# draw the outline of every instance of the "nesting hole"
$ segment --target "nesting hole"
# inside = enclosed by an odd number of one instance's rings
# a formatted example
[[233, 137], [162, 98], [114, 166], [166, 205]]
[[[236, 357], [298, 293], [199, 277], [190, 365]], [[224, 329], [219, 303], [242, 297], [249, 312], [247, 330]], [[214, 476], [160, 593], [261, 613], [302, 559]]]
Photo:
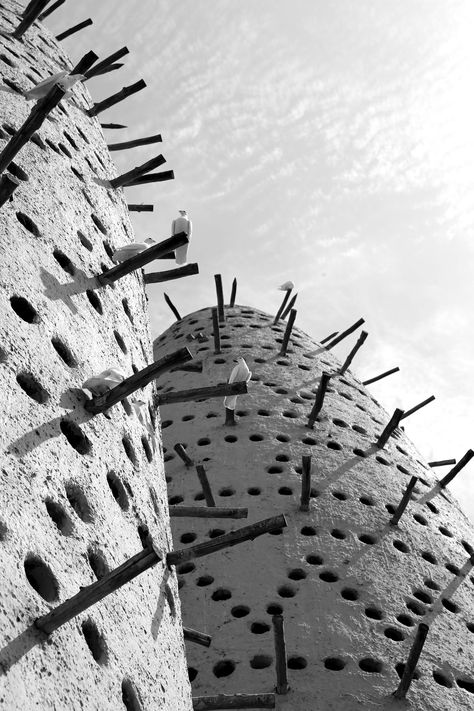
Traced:
[[17, 374], [16, 379], [22, 389], [31, 399], [40, 404], [45, 404], [49, 399], [49, 394], [31, 373], [22, 372]]
[[341, 671], [345, 666], [345, 662], [341, 658], [333, 657], [326, 657], [323, 661], [325, 668], [329, 670], [336, 671]]
[[359, 660], [359, 667], [364, 671], [371, 673], [381, 673], [383, 668], [382, 662], [373, 658], [367, 657]]
[[133, 465], [136, 466], [138, 462], [135, 450], [131, 441], [129, 437], [126, 434], [122, 439], [122, 444], [126, 455]]
[[222, 660], [213, 666], [213, 671], [214, 675], [218, 678], [230, 676], [234, 672], [235, 668], [235, 663], [231, 660]]
[[71, 535], [73, 529], [73, 525], [71, 520], [63, 506], [57, 502], [56, 502], [51, 499], [45, 499], [45, 506], [48, 514], [60, 532], [64, 535]]
[[24, 569], [28, 581], [33, 588], [42, 598], [48, 602], [54, 602], [58, 599], [59, 589], [59, 585], [57, 580], [48, 565], [38, 556], [33, 554], [29, 554], [24, 561]]
[[76, 484], [72, 482], [68, 482], [65, 486], [65, 490], [67, 498], [71, 506], [80, 519], [86, 523], [92, 523], [94, 519], [93, 511], [82, 489]]
[[39, 317], [37, 312], [35, 308], [24, 297], [12, 296], [10, 299], [10, 303], [13, 310], [21, 319], [28, 323], [39, 323]]
[[86, 295], [90, 303], [95, 310], [99, 315], [103, 315], [103, 309], [102, 304], [99, 298], [95, 292], [90, 289], [86, 290]]
[[84, 638], [94, 660], [100, 665], [106, 665], [108, 661], [108, 650], [103, 636], [99, 631], [95, 623], [90, 619], [89, 619], [82, 622], [81, 627]]
[[68, 346], [58, 337], [53, 337], [51, 340], [52, 345], [58, 355], [65, 364], [70, 367], [75, 367], [77, 364], [76, 360]]
[[65, 419], [60, 421], [60, 428], [70, 445], [79, 453], [83, 455], [87, 454], [92, 450], [92, 445], [90, 441], [77, 424], [69, 420]]
[[138, 695], [138, 693], [134, 685], [129, 679], [125, 678], [122, 682], [122, 700], [125, 707], [127, 711], [143, 711], [143, 707]]
[[35, 223], [29, 216], [24, 213], [20, 212], [16, 212], [16, 217], [22, 226], [28, 231], [36, 237], [40, 237], [41, 234], [39, 229]]
[[107, 475], [107, 482], [114, 498], [120, 507], [124, 511], [128, 511], [129, 507], [129, 500], [126, 489], [119, 476], [113, 472], [109, 472]]

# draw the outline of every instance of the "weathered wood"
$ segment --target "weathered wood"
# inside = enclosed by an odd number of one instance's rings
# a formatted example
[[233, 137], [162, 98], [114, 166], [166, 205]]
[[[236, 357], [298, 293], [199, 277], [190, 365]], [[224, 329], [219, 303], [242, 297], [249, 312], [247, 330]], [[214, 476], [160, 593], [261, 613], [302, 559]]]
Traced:
[[153, 212], [154, 210], [154, 205], [152, 204], [128, 204], [127, 206], [129, 211], [142, 212]]
[[142, 79], [131, 85], [123, 87], [120, 91], [104, 100], [100, 102], [95, 103], [92, 108], [86, 111], [87, 115], [91, 117], [97, 116], [105, 110], [143, 89], [147, 86], [145, 81]]
[[219, 320], [221, 323], [225, 323], [224, 301], [223, 294], [222, 279], [220, 274], [215, 274], [214, 277], [216, 289], [217, 301], [217, 305]]
[[99, 125], [103, 128], [112, 129], [121, 129], [128, 128], [126, 127], [128, 126], [114, 123], [102, 123]]
[[410, 651], [408, 659], [401, 679], [398, 687], [394, 693], [393, 691], [393, 696], [398, 699], [404, 699], [411, 684], [418, 660], [422, 650], [430, 627], [424, 623], [420, 623], [418, 627], [416, 635]]
[[326, 346], [325, 345], [326, 350], [330, 350], [336, 345], [360, 327], [365, 321], [362, 317], [355, 323], [347, 329], [341, 333], [335, 338]]
[[234, 278], [232, 284], [230, 302], [229, 306], [233, 308], [235, 304], [236, 295], [237, 291], [237, 280], [238, 279]]
[[129, 274], [141, 268], [150, 262], [156, 259], [171, 248], [174, 249], [187, 243], [188, 239], [187, 233], [182, 232], [155, 245], [126, 260], [118, 265], [95, 277], [100, 285], [108, 285]]
[[193, 357], [188, 348], [184, 347], [174, 352], [166, 355], [140, 371], [126, 379], [105, 394], [93, 398], [85, 403], [84, 407], [89, 413], [97, 414], [105, 411], [115, 404], [122, 400], [138, 389], [142, 388], [177, 364], [192, 360]]
[[120, 143], [108, 144], [109, 151], [116, 151], [128, 149], [139, 146], [153, 144], [158, 142], [162, 142], [162, 138], [161, 134], [157, 134], [152, 136], [142, 138], [123, 142]]
[[225, 408], [225, 426], [236, 426], [235, 413], [234, 409], [229, 408]]
[[284, 632], [284, 624], [282, 615], [277, 614], [272, 616], [272, 620], [274, 632], [275, 662], [277, 685], [276, 683], [276, 694], [283, 695], [287, 694], [290, 688], [288, 683], [287, 672], [287, 667], [286, 646]]
[[300, 510], [305, 512], [309, 511], [311, 487], [311, 455], [302, 455], [302, 472], [301, 487]]
[[293, 295], [286, 307], [283, 311], [281, 315], [281, 320], [285, 320], [289, 312], [290, 312], [294, 305], [298, 296], [298, 293], [297, 293]]
[[68, 29], [57, 35], [56, 34], [55, 40], [60, 41], [76, 33], [82, 29], [93, 24], [93, 19], [89, 18]]
[[166, 162], [165, 157], [161, 154], [153, 158], [127, 172], [120, 175], [110, 181], [110, 186], [115, 189], [129, 184], [131, 180], [142, 175]]
[[203, 369], [203, 365], [201, 361], [197, 363], [191, 363], [179, 366], [172, 368], [170, 372], [182, 371], [187, 372], [191, 372], [202, 373]]
[[339, 374], [342, 375], [346, 372], [356, 354], [361, 347], [364, 343], [368, 336], [368, 334], [366, 331], [362, 331], [356, 343], [339, 370]]
[[431, 396], [425, 400], [404, 413], [403, 417], [400, 419], [404, 419], [417, 411], [426, 405], [430, 403], [435, 400], [435, 396], [433, 395]]
[[50, 15], [61, 6], [64, 4], [65, 0], [58, 0], [55, 2], [48, 8], [38, 16], [38, 20], [42, 22], [47, 17]]
[[334, 338], [338, 333], [338, 331], [336, 331], [332, 333], [331, 334], [320, 341], [321, 345], [322, 345], [327, 342]]
[[433, 467], [431, 468], [436, 467], [448, 465], [452, 465], [456, 464], [456, 459], [452, 458], [454, 459], [450, 459], [434, 461], [428, 463], [428, 466]]
[[362, 383], [365, 387], [366, 386], [382, 379], [392, 374], [400, 371], [400, 367], [396, 367], [394, 368], [389, 370], [377, 376], [367, 380]]
[[201, 485], [205, 500], [208, 507], [215, 507], [216, 505], [207, 475], [206, 471], [202, 465], [196, 465], [196, 470], [198, 477], [199, 481]]
[[[165, 293], [164, 292], [164, 297], [165, 301], [168, 305], [173, 313], [178, 322], [179, 321], [181, 320], [181, 316], [177, 309], [174, 305], [169, 296]], [[182, 233], [180, 234], [184, 234], [186, 233]]]
[[199, 272], [199, 265], [196, 263], [189, 263], [189, 264], [170, 270], [160, 272], [146, 273], [144, 277], [145, 284], [160, 283], [198, 274]]
[[17, 40], [21, 39], [24, 34], [31, 26], [40, 15], [46, 7], [50, 0], [34, 0], [28, 4], [23, 13], [22, 19], [17, 27], [11, 35]]
[[235, 519], [248, 517], [248, 509], [246, 508], [209, 507], [195, 506], [187, 506], [177, 505], [169, 507], [169, 513], [170, 517], [187, 517], [210, 518], [230, 518]]
[[158, 406], [180, 402], [196, 400], [204, 400], [209, 398], [244, 394], [248, 393], [247, 384], [244, 380], [240, 382], [226, 383], [200, 388], [190, 389], [174, 392], [168, 392], [157, 395], [155, 399]]
[[168, 566], [180, 564], [196, 558], [201, 557], [255, 538], [263, 534], [287, 527], [286, 517], [283, 514], [265, 519], [212, 539], [206, 542], [168, 553], [166, 557], [166, 561]]
[[20, 183], [20, 180], [14, 176], [8, 173], [5, 174], [0, 177], [0, 207], [2, 207], [9, 199]]
[[109, 573], [96, 582], [81, 588], [80, 592], [73, 596], [45, 615], [35, 620], [35, 626], [44, 632], [49, 634], [107, 596], [162, 560], [153, 549], [148, 547], [143, 550]]
[[[115, 63], [110, 65], [109, 65], [97, 71], [94, 75], [95, 76], [104, 75], [113, 71], [115, 71], [119, 69], [125, 65], [122, 63]], [[87, 79], [83, 80], [87, 82]]]
[[276, 325], [280, 319], [290, 297], [290, 295], [292, 291], [292, 289], [288, 289], [285, 293], [284, 297], [273, 322], [273, 325]]
[[174, 179], [174, 170], [169, 170], [158, 173], [150, 173], [146, 175], [142, 175], [134, 179], [127, 183], [125, 187], [131, 187], [139, 185], [153, 183], [158, 182], [162, 182]]
[[331, 376], [327, 371], [323, 371], [321, 375], [320, 381], [316, 395], [315, 402], [311, 411], [308, 417], [308, 427], [313, 428], [315, 422], [318, 415], [322, 408], [324, 401], [327, 389]]
[[391, 418], [383, 431], [379, 437], [376, 443], [378, 448], [383, 448], [387, 442], [398, 426], [400, 421], [403, 417], [404, 411], [398, 408], [396, 408]]
[[99, 74], [106, 68], [114, 63], [121, 58], [129, 53], [129, 49], [125, 46], [110, 55], [100, 62], [99, 62], [85, 73], [86, 79], [89, 79]]
[[412, 476], [410, 480], [399, 504], [395, 512], [389, 521], [390, 525], [394, 526], [398, 525], [398, 523], [410, 500], [412, 492], [418, 480], [417, 476]]
[[294, 323], [297, 314], [297, 310], [291, 308], [290, 314], [282, 341], [280, 352], [281, 357], [286, 355], [286, 354]]
[[175, 451], [185, 464], [188, 467], [194, 466], [194, 462], [187, 453], [182, 443], [176, 443], [173, 447]]
[[463, 457], [459, 461], [439, 482], [440, 488], [444, 488], [452, 481], [462, 468], [464, 468], [469, 461], [474, 457], [474, 450], [469, 449]]
[[217, 308], [212, 308], [213, 333], [214, 343], [214, 354], [221, 354], [220, 339], [220, 329], [219, 325], [218, 312]]
[[263, 694], [234, 694], [232, 695], [222, 694], [214, 696], [206, 696], [192, 697], [193, 711], [217, 711], [231, 709], [246, 709], [269, 708], [275, 708], [275, 698], [274, 694], [268, 693]]
[[206, 634], [187, 627], [183, 627], [183, 631], [184, 639], [206, 647], [210, 646], [212, 640], [211, 636]]
[[[58, 86], [56, 84], [48, 93], [45, 97], [41, 98], [32, 108], [29, 115], [23, 124], [16, 132], [5, 146], [0, 154], [0, 174], [4, 172], [20, 150], [26, 145], [33, 135], [42, 125], [47, 116], [59, 103], [64, 96], [66, 92]], [[93, 52], [88, 52], [70, 73], [73, 74], [80, 74], [97, 59], [97, 55]]]

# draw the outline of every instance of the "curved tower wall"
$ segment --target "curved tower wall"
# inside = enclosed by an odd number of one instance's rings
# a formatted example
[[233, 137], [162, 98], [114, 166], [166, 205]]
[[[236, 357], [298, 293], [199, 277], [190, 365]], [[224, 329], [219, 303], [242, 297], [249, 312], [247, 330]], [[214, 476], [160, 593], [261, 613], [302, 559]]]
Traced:
[[[2, 395], [0, 518], [0, 543], [2, 638], [0, 657], [0, 705], [7, 709], [128, 709], [164, 708], [180, 711], [191, 708], [176, 578], [160, 563], [46, 638], [32, 626], [35, 620], [141, 550], [148, 531], [156, 546], [166, 552], [171, 546], [160, 436], [151, 436], [128, 404], [115, 406], [106, 414], [92, 416], [84, 410], [85, 397], [79, 389], [83, 381], [109, 367], [119, 367], [127, 376], [151, 363], [152, 353], [143, 281], [140, 271], [118, 281], [115, 286], [99, 287], [93, 276], [113, 266], [110, 256], [117, 247], [134, 240], [123, 191], [103, 188], [97, 180], [116, 176], [98, 119], [85, 115], [92, 102], [85, 85], [77, 84], [70, 99], [53, 110], [33, 141], [20, 151], [11, 170], [22, 179], [11, 200], [0, 209], [2, 245], [0, 265], [0, 388]], [[46, 77], [73, 65], [49, 33], [36, 23], [20, 41], [0, 35], [0, 72], [3, 91], [0, 106], [0, 149], [23, 122], [32, 106], [14, 87], [28, 89]], [[10, 32], [18, 25], [23, 7], [6, 0], [0, 11], [0, 29]], [[149, 405], [152, 385], [136, 394]]]
[[[275, 686], [272, 614], [281, 610], [285, 621], [290, 693], [277, 697], [277, 708], [295, 711], [324, 710], [391, 709], [400, 705], [392, 699], [420, 621], [431, 626], [418, 666], [418, 676], [408, 692], [409, 707], [426, 710], [467, 709], [474, 706], [474, 618], [472, 566], [469, 561], [474, 530], [448, 491], [435, 492], [436, 477], [401, 430], [382, 450], [372, 446], [390, 418], [352, 372], [332, 378], [321, 415], [313, 430], [305, 427], [323, 369], [333, 374], [340, 365], [334, 356], [296, 327], [286, 357], [278, 356], [285, 324], [273, 326], [271, 317], [252, 307], [226, 308], [226, 324], [221, 326], [222, 354], [214, 355], [211, 309], [202, 309], [183, 318], [155, 341], [155, 358], [190, 341], [185, 337], [203, 332], [211, 339], [206, 343], [193, 342], [202, 373], [180, 371], [166, 375], [159, 383], [160, 392], [203, 386], [227, 380], [237, 356], [244, 356], [253, 374], [248, 394], [237, 398], [237, 426], [225, 426], [222, 399], [161, 407], [165, 461], [170, 504], [205, 505], [196, 472], [176, 455], [172, 447], [180, 441], [193, 461], [205, 467], [218, 506], [249, 507], [248, 523], [284, 512], [289, 526], [279, 535], [268, 535], [178, 567], [184, 624], [213, 636], [209, 650], [188, 644], [188, 661], [194, 694], [271, 692]], [[228, 519], [172, 518], [175, 545], [198, 543], [247, 523]], [[309, 513], [299, 511], [302, 454], [312, 455], [312, 496]], [[396, 528], [388, 523], [412, 475], [419, 477], [414, 496]]]

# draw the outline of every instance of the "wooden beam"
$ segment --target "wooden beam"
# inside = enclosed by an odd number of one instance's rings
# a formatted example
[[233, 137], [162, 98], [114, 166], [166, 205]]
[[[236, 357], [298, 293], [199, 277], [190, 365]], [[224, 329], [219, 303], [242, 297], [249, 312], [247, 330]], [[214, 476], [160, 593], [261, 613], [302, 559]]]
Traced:
[[203, 400], [216, 397], [245, 394], [248, 392], [246, 381], [241, 382], [225, 383], [212, 386], [178, 391], [174, 391], [158, 394], [155, 399], [157, 406], [195, 400]]
[[444, 488], [452, 481], [462, 468], [464, 468], [469, 461], [474, 457], [474, 450], [469, 449], [463, 457], [459, 461], [439, 482], [440, 488]]
[[214, 711], [232, 709], [246, 709], [275, 708], [275, 696], [271, 693], [263, 694], [231, 694], [233, 695], [222, 694], [214, 696], [200, 696], [192, 697], [193, 711]]
[[174, 450], [182, 460], [188, 468], [189, 467], [194, 466], [194, 462], [191, 458], [187, 453], [182, 443], [176, 443], [173, 448]]
[[142, 175], [136, 178], [127, 183], [125, 187], [131, 187], [143, 184], [146, 184], [158, 182], [162, 182], [174, 179], [174, 170], [169, 170], [157, 173], [150, 173], [146, 175]]
[[185, 641], [190, 641], [205, 647], [209, 647], [212, 640], [211, 636], [206, 634], [187, 627], [183, 627], [183, 633]]
[[220, 333], [220, 329], [219, 325], [218, 312], [217, 308], [212, 308], [213, 335], [214, 341], [214, 354], [221, 354]]
[[417, 411], [426, 405], [430, 403], [435, 400], [435, 396], [433, 395], [431, 396], [425, 400], [404, 413], [402, 419], [404, 419]]
[[128, 126], [119, 124], [111, 123], [102, 123], [99, 125], [103, 128], [110, 129], [121, 129], [128, 128], [126, 127]]
[[215, 501], [206, 472], [204, 466], [200, 465], [196, 465], [196, 470], [198, 477], [200, 483], [202, 488], [207, 507], [215, 507], [216, 505]]
[[20, 184], [20, 180], [14, 176], [8, 173], [6, 173], [0, 177], [0, 208], [9, 200], [13, 193]]
[[310, 508], [311, 480], [311, 455], [302, 455], [302, 473], [301, 488], [300, 511], [308, 512]]
[[64, 4], [65, 0], [57, 0], [57, 1], [52, 4], [52, 5], [39, 15], [38, 20], [42, 22], [47, 17], [50, 15], [61, 6]]
[[284, 310], [283, 311], [281, 315], [281, 319], [284, 320], [293, 307], [295, 303], [298, 296], [297, 292], [291, 299]]
[[154, 205], [152, 204], [145, 204], [141, 203], [143, 204], [128, 204], [127, 206], [129, 211], [142, 212], [153, 212], [154, 210]]
[[116, 62], [123, 57], [129, 53], [129, 49], [125, 46], [113, 53], [100, 62], [99, 62], [85, 73], [86, 80], [91, 78], [99, 74], [106, 68]]
[[189, 263], [187, 265], [177, 268], [160, 272], [146, 273], [144, 277], [145, 284], [160, 283], [198, 274], [199, 272], [199, 265], [196, 263]]
[[356, 330], [365, 322], [363, 318], [361, 318], [354, 324], [344, 331], [326, 346], [325, 345], [326, 350], [330, 350], [336, 345]]
[[22, 19], [17, 27], [12, 34], [15, 39], [20, 40], [24, 34], [39, 17], [39, 16], [46, 7], [50, 0], [34, 0], [29, 3], [23, 13]]
[[92, 108], [86, 111], [87, 115], [91, 117], [97, 116], [105, 110], [143, 89], [147, 86], [145, 81], [142, 79], [129, 86], [123, 87], [120, 91], [104, 100], [100, 102], [95, 103]]
[[60, 41], [76, 33], [82, 29], [93, 24], [93, 19], [89, 18], [68, 29], [57, 35], [56, 34], [55, 40]]
[[318, 415], [322, 408], [324, 401], [327, 389], [331, 376], [327, 371], [323, 371], [321, 375], [320, 381], [316, 395], [315, 402], [311, 411], [308, 417], [308, 427], [313, 428], [315, 422]]
[[394, 526], [398, 525], [398, 523], [410, 500], [412, 492], [418, 480], [417, 476], [412, 476], [409, 483], [395, 512], [389, 521], [390, 525]]
[[169, 507], [169, 513], [170, 517], [187, 517], [210, 518], [229, 518], [236, 519], [248, 517], [248, 509], [246, 508], [209, 507], [187, 506], [178, 505]]
[[238, 279], [234, 278], [232, 284], [231, 294], [230, 301], [230, 307], [233, 308], [235, 304], [236, 295], [237, 291], [237, 280]]
[[378, 448], [383, 448], [398, 426], [403, 416], [404, 411], [398, 408], [396, 408], [390, 420], [381, 434], [378, 439], [376, 444]]
[[221, 323], [225, 323], [224, 301], [223, 294], [222, 279], [220, 274], [215, 274], [214, 277], [216, 289], [217, 301], [217, 305], [219, 320]]
[[404, 671], [398, 687], [392, 695], [397, 699], [401, 699], [405, 698], [407, 692], [412, 682], [417, 663], [425, 642], [430, 627], [424, 623], [420, 623], [418, 627], [414, 641], [412, 645]]
[[280, 319], [290, 297], [290, 295], [292, 291], [292, 289], [288, 289], [285, 293], [284, 297], [273, 322], [273, 325], [276, 325]]
[[383, 373], [377, 376], [367, 380], [362, 383], [365, 387], [366, 386], [384, 378], [394, 373], [399, 372], [400, 368], [396, 367]]
[[109, 151], [116, 151], [128, 149], [135, 147], [152, 144], [159, 142], [162, 142], [162, 138], [161, 134], [158, 134], [147, 137], [119, 143], [108, 144]]
[[434, 461], [428, 463], [428, 466], [433, 467], [431, 468], [436, 467], [448, 465], [452, 465], [456, 464], [456, 459], [452, 458], [454, 459], [450, 459]]
[[290, 688], [288, 683], [287, 672], [287, 667], [286, 646], [284, 632], [284, 624], [282, 615], [277, 614], [272, 616], [272, 620], [274, 632], [275, 664], [276, 670], [276, 677], [277, 681], [276, 688], [276, 694], [283, 695], [287, 694]]
[[114, 189], [128, 185], [130, 181], [165, 163], [167, 159], [161, 154], [153, 158], [125, 173], [124, 173], [109, 181], [110, 185]]
[[[101, 76], [111, 72], [119, 69], [125, 65], [122, 63], [115, 63], [103, 68], [98, 71], [93, 75], [96, 76], [101, 75]], [[84, 82], [88, 80], [86, 79], [85, 78]]]
[[368, 336], [368, 334], [366, 331], [362, 331], [356, 343], [339, 370], [339, 374], [342, 375], [346, 372], [356, 354], [361, 347], [364, 343]]
[[181, 320], [181, 316], [177, 309], [174, 305], [169, 296], [165, 293], [164, 292], [164, 297], [165, 301], [168, 305], [178, 322], [179, 321]]
[[290, 314], [285, 331], [282, 342], [281, 348], [279, 353], [282, 357], [286, 355], [289, 341], [297, 313], [297, 310], [291, 308]]
[[336, 331], [332, 333], [331, 334], [320, 341], [321, 345], [322, 345], [328, 341], [329, 341], [335, 337], [338, 333], [338, 331]]

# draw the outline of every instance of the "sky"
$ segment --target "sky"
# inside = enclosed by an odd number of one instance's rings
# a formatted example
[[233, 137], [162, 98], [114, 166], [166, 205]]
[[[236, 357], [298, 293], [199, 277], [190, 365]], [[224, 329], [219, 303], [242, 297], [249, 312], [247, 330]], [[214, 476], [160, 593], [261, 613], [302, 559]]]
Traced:
[[[472, 79], [474, 72], [474, 5], [471, 0], [336, 0], [143, 0], [133, 2], [69, 0], [44, 22], [55, 34], [91, 16], [95, 24], [61, 43], [74, 61], [91, 48], [103, 58], [126, 44], [130, 51], [120, 70], [87, 82], [96, 102], [143, 77], [148, 88], [101, 114], [101, 121], [126, 124], [126, 129], [105, 131], [109, 143], [162, 133], [164, 143], [111, 154], [120, 173], [162, 152], [175, 175], [175, 181], [125, 189], [128, 202], [154, 203], [154, 213], [131, 213], [137, 239], [169, 237], [171, 220], [186, 208], [194, 224], [188, 260], [199, 263], [200, 275], [168, 283], [165, 289], [183, 314], [215, 303], [214, 274], [221, 273], [227, 295], [234, 275], [238, 280], [237, 302], [275, 313], [282, 297], [276, 286], [291, 278], [298, 292], [297, 325], [318, 340], [364, 317], [369, 335], [351, 370], [363, 381], [397, 365], [401, 371], [369, 388], [389, 413], [397, 406], [405, 410], [434, 394], [437, 400], [405, 421], [405, 430], [427, 461], [460, 457], [473, 446], [474, 386], [471, 370], [473, 344], [474, 110]], [[162, 286], [148, 286], [152, 334], [156, 338], [174, 319], [164, 301]], [[474, 521], [474, 459], [449, 487]], [[357, 339], [357, 333], [334, 351], [343, 360]], [[158, 270], [171, 264], [158, 262]]]

